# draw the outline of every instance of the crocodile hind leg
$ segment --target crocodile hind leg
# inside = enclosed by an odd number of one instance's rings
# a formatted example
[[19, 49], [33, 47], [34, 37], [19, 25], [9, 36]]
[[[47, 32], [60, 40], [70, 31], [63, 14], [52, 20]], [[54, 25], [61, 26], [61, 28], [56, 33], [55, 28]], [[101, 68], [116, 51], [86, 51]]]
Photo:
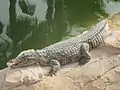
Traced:
[[60, 69], [60, 65], [59, 61], [58, 61], [54, 59], [52, 59], [50, 63], [51, 68], [49, 72], [50, 77], [51, 76], [56, 75], [56, 72]]
[[88, 43], [84, 43], [80, 46], [79, 55], [80, 55], [79, 60], [79, 65], [81, 65], [85, 64], [90, 61], [91, 57], [90, 58], [89, 48], [89, 44]]

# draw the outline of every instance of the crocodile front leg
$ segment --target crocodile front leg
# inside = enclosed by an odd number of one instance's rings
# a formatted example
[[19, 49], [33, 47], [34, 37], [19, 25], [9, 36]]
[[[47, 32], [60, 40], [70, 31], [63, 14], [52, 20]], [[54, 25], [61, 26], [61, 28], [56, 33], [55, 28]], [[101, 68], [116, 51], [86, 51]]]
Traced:
[[83, 43], [80, 47], [79, 53], [80, 57], [79, 61], [79, 65], [82, 65], [90, 61], [91, 57], [90, 58], [89, 48], [89, 44], [87, 43]]
[[51, 76], [56, 75], [56, 72], [60, 69], [60, 65], [59, 61], [58, 61], [54, 59], [52, 59], [50, 63], [51, 68], [49, 72], [50, 77]]

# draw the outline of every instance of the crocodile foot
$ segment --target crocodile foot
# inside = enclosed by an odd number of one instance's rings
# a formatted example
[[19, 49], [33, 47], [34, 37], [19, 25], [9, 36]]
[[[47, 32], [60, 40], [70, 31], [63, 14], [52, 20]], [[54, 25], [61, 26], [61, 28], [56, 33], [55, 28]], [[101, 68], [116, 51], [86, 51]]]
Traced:
[[79, 55], [80, 55], [79, 60], [79, 65], [83, 65], [90, 61], [91, 57], [90, 58], [89, 48], [89, 44], [85, 43], [83, 43], [80, 48]]
[[50, 64], [51, 68], [49, 72], [49, 76], [57, 75], [56, 74], [56, 72], [60, 69], [60, 65], [59, 61], [55, 60], [56, 59], [52, 59]]

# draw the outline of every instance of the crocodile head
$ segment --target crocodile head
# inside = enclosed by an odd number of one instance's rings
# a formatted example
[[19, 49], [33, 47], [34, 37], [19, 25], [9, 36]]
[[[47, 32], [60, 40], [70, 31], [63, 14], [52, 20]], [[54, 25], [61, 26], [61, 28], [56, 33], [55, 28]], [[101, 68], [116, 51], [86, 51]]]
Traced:
[[10, 69], [21, 68], [31, 66], [37, 66], [39, 63], [36, 61], [32, 59], [23, 60], [17, 59], [12, 59], [7, 63], [8, 67], [12, 68]]
[[27, 51], [29, 50], [21, 52], [15, 59], [8, 60], [10, 61], [7, 63], [8, 67], [10, 67], [12, 69], [17, 68], [21, 68], [31, 66], [35, 66], [39, 65], [39, 60], [37, 59], [41, 59], [36, 57], [38, 56], [36, 56], [31, 52], [33, 51]]

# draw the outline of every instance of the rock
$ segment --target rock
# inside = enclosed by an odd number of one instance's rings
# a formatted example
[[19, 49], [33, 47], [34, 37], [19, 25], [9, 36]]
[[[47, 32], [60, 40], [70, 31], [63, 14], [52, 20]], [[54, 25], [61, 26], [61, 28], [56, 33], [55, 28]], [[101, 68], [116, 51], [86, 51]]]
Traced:
[[11, 69], [7, 68], [5, 69], [0, 72], [0, 75], [4, 75], [0, 77], [2, 77], [1, 82], [1, 86], [3, 89], [1, 90], [10, 90], [12, 87], [12, 89], [23, 85], [27, 86], [33, 84], [34, 84], [40, 81], [43, 77], [43, 72], [42, 68], [38, 67], [28, 67], [30, 68], [16, 69]]
[[120, 31], [110, 31], [108, 36], [106, 37], [105, 42], [106, 43], [110, 45], [115, 47], [120, 48]]
[[[0, 90], [63, 90], [61, 89], [68, 90], [118, 90], [120, 89], [119, 85], [120, 81], [120, 54], [116, 54], [116, 53], [120, 53], [120, 49], [112, 47], [108, 45], [103, 46], [103, 45], [99, 47], [91, 52], [91, 54], [92, 58], [90, 62], [82, 66], [82, 67], [76, 64], [78, 63], [67, 65], [63, 67], [58, 71], [57, 75], [52, 77], [48, 76], [46, 76], [46, 72], [47, 74], [48, 72], [49, 67], [45, 68], [36, 66], [37, 67], [27, 67], [29, 68], [10, 70], [9, 68], [3, 69], [5, 70], [0, 71], [0, 75], [1, 81], [3, 81], [5, 82], [0, 85], [2, 85], [2, 89]], [[6, 75], [6, 79], [5, 77]]]
[[120, 48], [120, 13], [118, 13], [112, 16], [112, 17], [108, 19], [109, 26], [109, 30], [108, 28], [109, 31], [107, 32], [109, 33], [105, 41], [106, 43], [110, 45], [115, 47]]

